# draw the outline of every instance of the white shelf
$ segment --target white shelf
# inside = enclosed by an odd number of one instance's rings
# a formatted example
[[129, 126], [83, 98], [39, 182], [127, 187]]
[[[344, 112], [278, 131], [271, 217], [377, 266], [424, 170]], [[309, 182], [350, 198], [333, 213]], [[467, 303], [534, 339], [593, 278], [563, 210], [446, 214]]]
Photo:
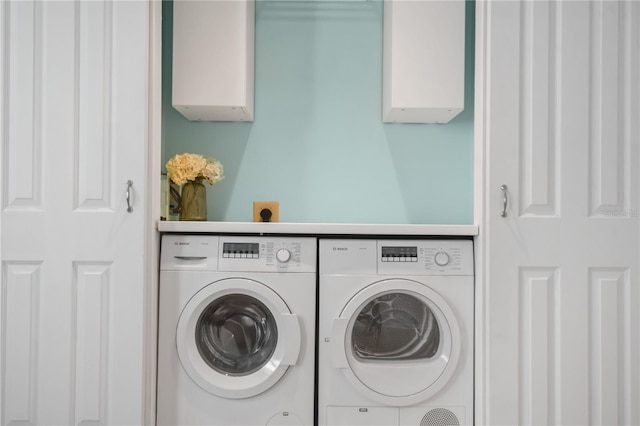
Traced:
[[203, 222], [159, 221], [157, 227], [160, 232], [171, 233], [220, 233], [275, 234], [339, 235], [388, 235], [411, 236], [478, 236], [478, 227], [474, 225], [440, 225], [418, 224], [360, 224], [338, 223], [281, 223], [241, 222]]

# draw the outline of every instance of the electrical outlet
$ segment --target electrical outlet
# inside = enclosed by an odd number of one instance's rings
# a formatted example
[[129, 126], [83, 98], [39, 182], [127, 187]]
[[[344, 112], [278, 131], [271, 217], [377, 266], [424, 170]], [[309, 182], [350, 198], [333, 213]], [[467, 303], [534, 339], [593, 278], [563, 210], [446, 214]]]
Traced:
[[257, 201], [253, 203], [253, 222], [279, 222], [279, 201]]

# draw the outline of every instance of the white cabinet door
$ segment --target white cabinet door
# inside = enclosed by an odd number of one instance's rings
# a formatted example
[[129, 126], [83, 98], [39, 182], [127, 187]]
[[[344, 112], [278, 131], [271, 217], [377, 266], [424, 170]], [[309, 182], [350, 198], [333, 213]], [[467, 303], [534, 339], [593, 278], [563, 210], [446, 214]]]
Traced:
[[[148, 2], [142, 1], [18, 1], [0, 3], [1, 167], [1, 237], [2, 283], [0, 295], [1, 359], [1, 424], [140, 424], [143, 420], [143, 273], [147, 123]], [[127, 212], [127, 180], [134, 182], [130, 194], [131, 212]]]
[[[485, 261], [482, 265], [485, 331], [482, 369], [486, 382], [478, 390], [484, 394], [483, 418], [478, 421], [490, 424], [638, 424], [640, 420], [640, 292], [639, 288], [640, 192], [640, 102], [640, 3], [632, 1], [496, 1], [483, 5], [486, 19], [486, 67], [484, 144], [486, 202], [482, 227]], [[505, 200], [501, 185], [507, 185]]]

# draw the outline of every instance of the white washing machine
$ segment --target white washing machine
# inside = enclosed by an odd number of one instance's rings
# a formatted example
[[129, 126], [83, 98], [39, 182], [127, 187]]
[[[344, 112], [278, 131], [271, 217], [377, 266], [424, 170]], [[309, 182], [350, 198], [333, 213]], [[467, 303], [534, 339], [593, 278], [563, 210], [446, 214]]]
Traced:
[[313, 238], [291, 238], [273, 237], [166, 235], [162, 237], [159, 297], [159, 324], [157, 404], [157, 424], [165, 425], [314, 425], [314, 399], [317, 241]]
[[321, 239], [319, 247], [319, 275], [318, 425], [410, 425], [414, 426], [473, 424], [473, 334], [474, 300], [473, 249], [471, 240], [383, 240], [361, 239], [353, 240]]

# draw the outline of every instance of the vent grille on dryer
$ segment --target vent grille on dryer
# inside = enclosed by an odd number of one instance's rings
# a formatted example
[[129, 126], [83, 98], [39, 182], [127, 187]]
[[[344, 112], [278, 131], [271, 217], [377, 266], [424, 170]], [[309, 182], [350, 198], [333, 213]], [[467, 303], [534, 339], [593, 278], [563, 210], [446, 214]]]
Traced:
[[420, 423], [420, 426], [458, 426], [460, 425], [458, 417], [451, 411], [443, 408], [437, 408], [429, 411], [425, 414]]

